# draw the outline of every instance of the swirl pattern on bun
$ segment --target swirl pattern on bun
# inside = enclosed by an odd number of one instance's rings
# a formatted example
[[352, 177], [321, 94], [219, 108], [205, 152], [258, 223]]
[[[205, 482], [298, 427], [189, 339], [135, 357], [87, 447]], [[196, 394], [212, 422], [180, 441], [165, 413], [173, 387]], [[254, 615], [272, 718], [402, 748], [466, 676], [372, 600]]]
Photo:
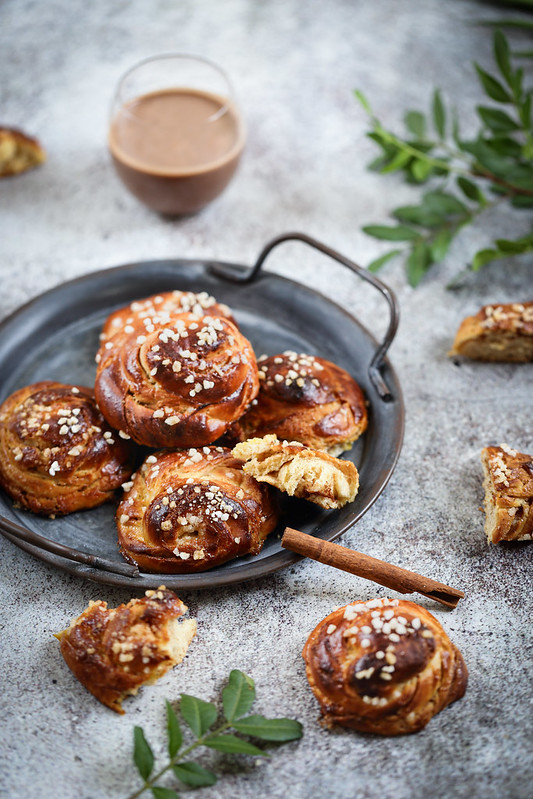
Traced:
[[245, 415], [232, 429], [233, 437], [239, 441], [272, 433], [282, 440], [298, 441], [314, 449], [324, 450], [333, 455], [337, 455], [351, 447], [353, 443], [366, 429], [368, 422], [367, 408], [362, 390], [356, 382], [346, 371], [329, 361], [315, 356], [286, 351], [282, 354], [260, 358], [258, 363], [260, 384], [260, 390], [256, 401]]
[[131, 436], [137, 443], [153, 447], [187, 447], [208, 445], [224, 434], [232, 422], [239, 418], [258, 392], [257, 364], [251, 345], [232, 322], [226, 318], [183, 313], [172, 318], [166, 326], [152, 325], [140, 334], [137, 326], [125, 327], [122, 333], [103, 343], [99, 350], [95, 392], [98, 404], [109, 424]]
[[107, 425], [95, 402], [92, 389], [81, 386], [73, 386], [51, 381], [42, 381], [16, 391], [0, 407], [0, 484], [9, 495], [27, 509], [39, 514], [66, 514], [77, 510], [95, 507], [112, 498], [114, 492], [133, 472], [133, 446]]
[[171, 573], [187, 573], [203, 571], [240, 556], [258, 553], [269, 533], [277, 526], [278, 512], [270, 494], [270, 489], [242, 471], [241, 462], [233, 457], [230, 451], [221, 447], [206, 447], [180, 451], [161, 451], [149, 456], [134, 477], [117, 511], [117, 524], [120, 549], [125, 558], [147, 571]]
[[449, 704], [463, 696], [466, 689], [468, 674], [462, 655], [451, 641], [435, 617], [422, 607], [410, 601], [381, 598], [341, 607], [325, 618], [310, 635], [303, 652], [309, 683], [321, 706], [325, 726], [339, 725], [381, 735], [397, 735], [417, 732], [426, 726], [430, 719]]

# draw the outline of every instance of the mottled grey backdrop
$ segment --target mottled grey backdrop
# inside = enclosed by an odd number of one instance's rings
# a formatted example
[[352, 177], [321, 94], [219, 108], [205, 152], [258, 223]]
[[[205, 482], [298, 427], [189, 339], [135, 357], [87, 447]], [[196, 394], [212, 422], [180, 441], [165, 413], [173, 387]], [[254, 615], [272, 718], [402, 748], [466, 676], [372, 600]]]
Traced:
[[[40, 137], [49, 154], [42, 169], [0, 184], [0, 316], [65, 279], [117, 264], [163, 257], [206, 257], [250, 264], [269, 237], [294, 228], [314, 236], [364, 264], [386, 249], [360, 232], [361, 224], [386, 221], [390, 208], [417, 200], [418, 192], [395, 177], [383, 178], [365, 170], [375, 148], [364, 136], [368, 123], [351, 90], [363, 89], [386, 124], [399, 127], [406, 107], [427, 108], [434, 85], [455, 102], [467, 127], [475, 125], [472, 107], [482, 99], [470, 62], [491, 66], [491, 34], [475, 21], [497, 17], [496, 7], [457, 0], [329, 1], [275, 0], [166, 0], [75, 3], [64, 0], [5, 0], [0, 6], [0, 123], [18, 126]], [[425, 600], [463, 652], [471, 674], [466, 697], [440, 714], [417, 736], [384, 740], [347, 731], [328, 733], [317, 724], [318, 709], [306, 683], [300, 651], [308, 633], [334, 606], [383, 594], [379, 587], [310, 561], [243, 587], [183, 595], [198, 623], [198, 635], [184, 663], [156, 685], [127, 703], [127, 716], [118, 717], [97, 703], [66, 670], [53, 635], [97, 596], [113, 604], [128, 600], [130, 593], [81, 581], [48, 567], [2, 539], [2, 658], [0, 789], [8, 799], [124, 799], [138, 783], [131, 764], [132, 725], [142, 724], [158, 752], [163, 752], [164, 698], [177, 699], [181, 691], [209, 698], [215, 697], [232, 667], [253, 675], [258, 689], [257, 712], [296, 717], [304, 723], [304, 740], [275, 750], [267, 762], [210, 756], [225, 773], [215, 787], [201, 791], [205, 799], [245, 799], [249, 797], [417, 799], [435, 794], [450, 799], [525, 799], [531, 795], [531, 682], [530, 569], [533, 546], [489, 548], [483, 532], [480, 450], [485, 444], [503, 442], [533, 452], [532, 366], [454, 365], [446, 356], [459, 320], [486, 302], [533, 299], [531, 260], [495, 264], [451, 294], [444, 286], [464, 268], [473, 252], [496, 235], [521, 236], [528, 231], [527, 215], [498, 209], [456, 241], [446, 261], [414, 292], [397, 266], [383, 273], [398, 295], [403, 319], [390, 357], [404, 387], [407, 435], [399, 464], [386, 491], [366, 516], [343, 539], [342, 543], [465, 589], [467, 596], [453, 613]], [[112, 88], [123, 70], [142, 57], [169, 49], [200, 53], [222, 62], [232, 76], [248, 122], [249, 141], [240, 172], [226, 193], [201, 215], [180, 221], [160, 220], [128, 195], [113, 175], [104, 145]], [[270, 268], [310, 284], [353, 311], [379, 335], [386, 326], [382, 302], [335, 267], [301, 247], [291, 244], [271, 258]]]

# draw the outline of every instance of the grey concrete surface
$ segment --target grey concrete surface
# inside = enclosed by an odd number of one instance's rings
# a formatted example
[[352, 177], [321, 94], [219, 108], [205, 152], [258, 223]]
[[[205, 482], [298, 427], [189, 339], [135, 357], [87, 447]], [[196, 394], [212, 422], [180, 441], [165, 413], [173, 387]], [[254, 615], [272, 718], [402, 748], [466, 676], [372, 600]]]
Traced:
[[[361, 224], [386, 221], [390, 208], [416, 200], [418, 192], [395, 177], [382, 178], [365, 169], [375, 150], [366, 137], [367, 121], [351, 92], [362, 88], [386, 123], [398, 127], [406, 107], [426, 108], [436, 84], [473, 126], [472, 106], [482, 99], [470, 62], [491, 65], [490, 32], [473, 22], [498, 16], [499, 9], [475, 2], [318, 0], [196, 0], [69, 3], [64, 0], [5, 0], [0, 6], [0, 123], [18, 126], [39, 137], [49, 153], [43, 168], [0, 184], [0, 316], [5, 316], [31, 297], [72, 277], [130, 261], [166, 257], [205, 257], [250, 264], [269, 237], [292, 229], [307, 232], [365, 265], [385, 249], [360, 231]], [[64, 664], [53, 635], [97, 596], [112, 605], [130, 598], [128, 591], [94, 585], [49, 567], [1, 538], [1, 587], [0, 794], [11, 799], [125, 799], [139, 784], [131, 759], [132, 726], [142, 724], [158, 755], [164, 754], [164, 697], [176, 701], [181, 691], [214, 699], [232, 667], [244, 670], [257, 681], [257, 712], [299, 718], [306, 732], [302, 741], [272, 750], [270, 760], [206, 755], [221, 771], [220, 783], [199, 793], [206, 799], [245, 799], [256, 796], [297, 799], [421, 799], [432, 795], [455, 799], [525, 799], [531, 795], [531, 575], [532, 545], [491, 548], [483, 534], [480, 450], [486, 444], [504, 442], [533, 453], [532, 366], [455, 365], [445, 356], [459, 321], [484, 303], [533, 299], [531, 258], [494, 264], [452, 293], [444, 287], [463, 269], [474, 251], [497, 235], [525, 235], [530, 224], [527, 215], [501, 209], [490, 214], [454, 244], [446, 261], [414, 292], [397, 265], [382, 273], [399, 297], [402, 319], [390, 356], [405, 393], [406, 433], [402, 455], [386, 491], [369, 512], [341, 539], [344, 544], [465, 589], [466, 597], [452, 613], [421, 597], [462, 651], [471, 674], [466, 697], [436, 716], [422, 733], [404, 738], [378, 738], [347, 731], [326, 732], [318, 723], [318, 707], [307, 686], [300, 651], [309, 631], [335, 606], [384, 594], [380, 587], [309, 561], [248, 585], [183, 595], [198, 623], [198, 636], [181, 666], [126, 704], [127, 714], [120, 718], [99, 704], [77, 683]], [[170, 50], [201, 53], [223, 63], [233, 78], [248, 124], [248, 145], [240, 171], [226, 193], [198, 216], [175, 221], [160, 219], [129, 196], [113, 174], [106, 151], [106, 128], [112, 89], [122, 71], [143, 56]], [[381, 301], [307, 250], [291, 245], [273, 257], [270, 268], [311, 284], [352, 311], [379, 334], [384, 326]]]

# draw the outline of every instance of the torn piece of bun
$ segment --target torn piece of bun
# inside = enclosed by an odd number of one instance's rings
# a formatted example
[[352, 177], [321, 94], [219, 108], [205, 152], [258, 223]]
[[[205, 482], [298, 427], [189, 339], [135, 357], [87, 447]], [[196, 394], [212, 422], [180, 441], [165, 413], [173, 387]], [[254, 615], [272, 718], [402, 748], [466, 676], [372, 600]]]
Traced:
[[235, 457], [244, 461], [243, 472], [252, 475], [258, 482], [266, 482], [291, 496], [306, 499], [326, 509], [340, 508], [355, 498], [359, 485], [359, 476], [355, 465], [350, 461], [340, 460], [322, 451], [309, 448], [298, 442], [279, 441], [273, 433], [260, 438], [253, 438], [236, 445], [231, 452]]
[[118, 713], [123, 714], [122, 702], [127, 696], [136, 694], [142, 685], [153, 683], [175, 665], [182, 661], [196, 632], [196, 620], [181, 618], [188, 609], [173, 592], [162, 586], [155, 590], [147, 590], [143, 598], [135, 598], [113, 609], [107, 609], [107, 603], [99, 600], [90, 602], [88, 608], [64, 630], [56, 635], [60, 642], [62, 654], [67, 664], [76, 677], [99, 701]]
[[484, 507], [486, 516], [485, 531], [489, 542], [494, 544], [504, 541], [525, 541], [533, 539], [533, 456], [519, 452], [505, 444], [496, 447], [492, 446], [482, 449], [481, 457], [484, 474], [484, 488], [485, 492]]
[[37, 139], [28, 136], [18, 129], [0, 126], [0, 178], [16, 175], [34, 168], [46, 160], [46, 154]]

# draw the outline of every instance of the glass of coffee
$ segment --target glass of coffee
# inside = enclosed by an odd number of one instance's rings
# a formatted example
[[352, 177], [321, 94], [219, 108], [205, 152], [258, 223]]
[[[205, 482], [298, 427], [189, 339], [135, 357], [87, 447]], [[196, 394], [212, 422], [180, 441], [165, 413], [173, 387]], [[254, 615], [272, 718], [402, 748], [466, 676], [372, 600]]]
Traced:
[[113, 163], [123, 183], [141, 202], [161, 214], [178, 215], [195, 213], [219, 195], [228, 184], [238, 165], [245, 141], [244, 124], [235, 100], [230, 82], [223, 70], [213, 62], [202, 57], [170, 53], [147, 58], [128, 70], [118, 83], [112, 106], [108, 143]]

